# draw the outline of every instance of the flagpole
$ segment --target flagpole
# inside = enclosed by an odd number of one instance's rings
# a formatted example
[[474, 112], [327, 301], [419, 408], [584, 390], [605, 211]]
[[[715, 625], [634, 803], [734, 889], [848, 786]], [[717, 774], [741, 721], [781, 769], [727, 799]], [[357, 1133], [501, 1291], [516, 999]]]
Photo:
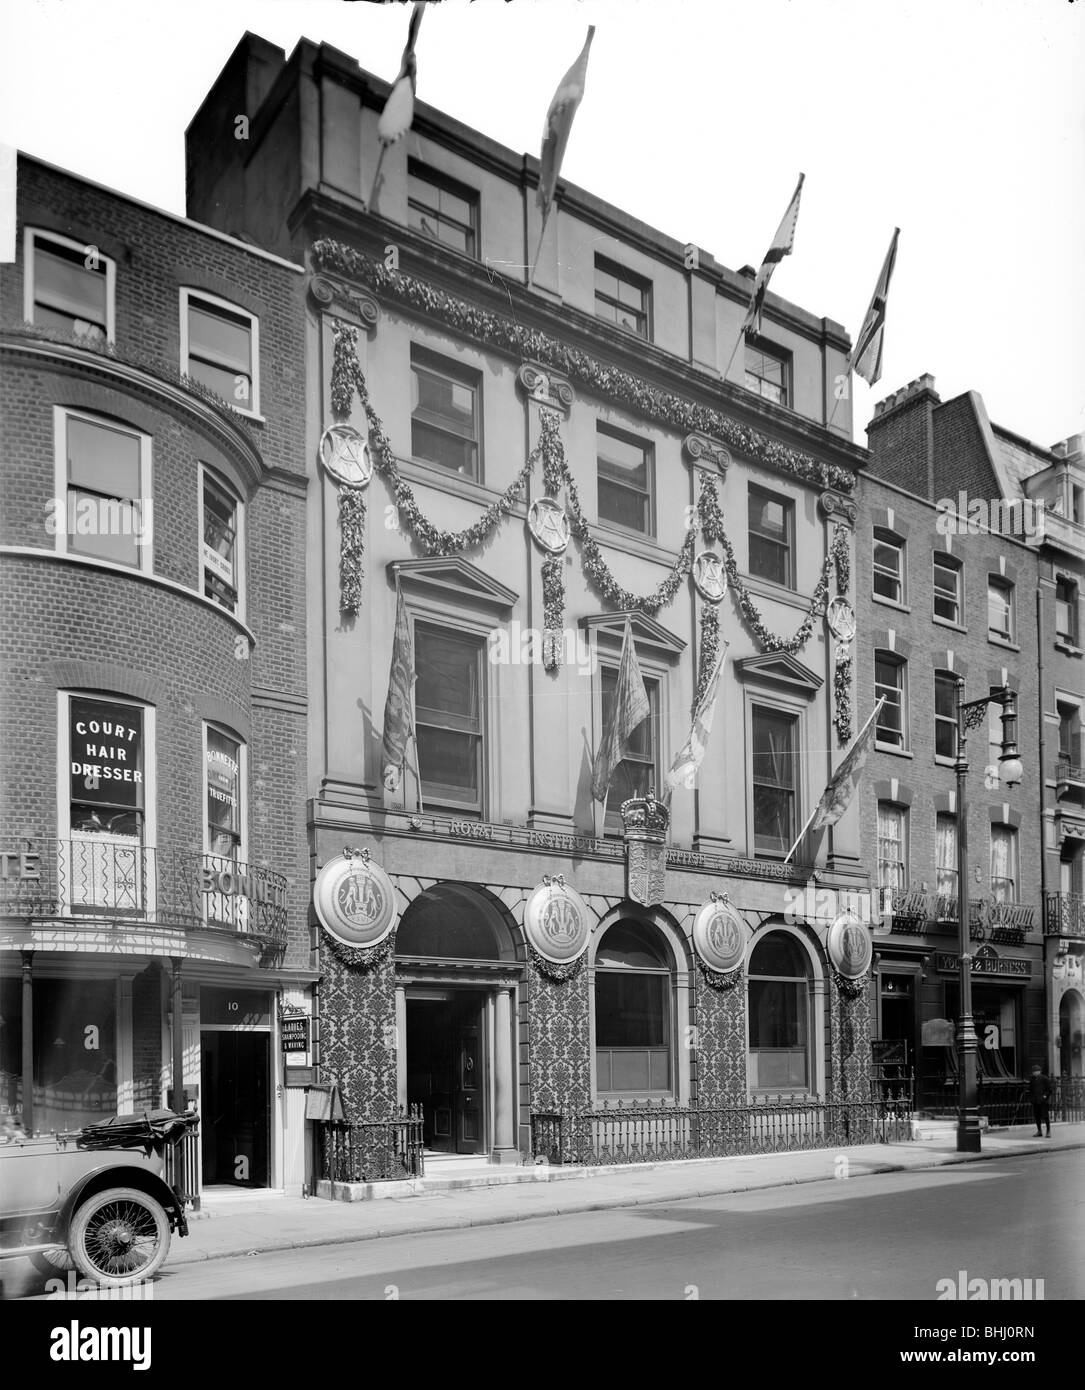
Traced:
[[818, 803], [814, 808], [788, 853], [783, 862], [788, 863], [816, 816], [820, 805], [820, 799]]
[[533, 285], [536, 270], [542, 246], [550, 210], [549, 204], [543, 214], [541, 227], [534, 258], [531, 263], [528, 282], [529, 286]]
[[418, 751], [418, 743], [416, 735], [412, 730], [410, 737], [414, 750], [414, 756], [418, 810], [418, 814], [423, 814], [424, 810], [422, 792], [422, 787]]
[[724, 373], [723, 380], [727, 381], [732, 366], [740, 344], [742, 344], [746, 336], [745, 318], [743, 324]]
[[381, 168], [387, 146], [382, 141], [380, 147], [376, 168], [372, 182], [369, 198], [366, 205], [367, 212], [371, 212], [374, 196], [375, 196]]
[[[871, 714], [860, 730], [841, 762], [841, 765], [860, 742], [866, 731], [877, 715], [885, 700], [885, 696], [881, 696], [878, 700]], [[786, 864], [791, 858], [816, 816], [820, 807], [821, 801], [820, 799], [803, 827], [783, 862]], [[830, 786], [833, 780], [830, 776]]]
[[[833, 407], [826, 428], [831, 429], [839, 403], [842, 397], [834, 393], [835, 398]], [[844, 374], [846, 378], [852, 372], [852, 361], [850, 353], [845, 364]]]

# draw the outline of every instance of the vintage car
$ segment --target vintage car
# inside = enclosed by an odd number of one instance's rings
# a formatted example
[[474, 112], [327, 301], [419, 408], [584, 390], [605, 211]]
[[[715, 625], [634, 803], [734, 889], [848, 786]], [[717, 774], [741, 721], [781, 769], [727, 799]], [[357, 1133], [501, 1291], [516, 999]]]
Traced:
[[168, 1255], [172, 1230], [187, 1236], [183, 1193], [168, 1183], [165, 1174], [168, 1146], [179, 1144], [198, 1122], [197, 1114], [157, 1110], [138, 1116], [121, 1116], [68, 1133], [29, 1136], [9, 1124], [0, 1137], [0, 1259], [28, 1257], [43, 1271], [54, 1272], [70, 1260], [81, 1275], [103, 1286], [122, 1286], [151, 1278]]

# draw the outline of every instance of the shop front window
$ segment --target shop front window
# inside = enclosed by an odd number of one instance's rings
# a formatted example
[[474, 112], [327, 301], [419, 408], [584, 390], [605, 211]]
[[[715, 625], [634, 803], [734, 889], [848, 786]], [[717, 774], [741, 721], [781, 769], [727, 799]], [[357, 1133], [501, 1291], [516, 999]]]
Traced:
[[665, 946], [655, 928], [645, 923], [622, 921], [608, 928], [596, 955], [595, 994], [596, 1071], [597, 1092], [663, 1096], [673, 1092], [671, 1004], [672, 978]]
[[779, 932], [769, 934], [755, 948], [750, 959], [748, 992], [749, 1004], [749, 1081], [752, 1090], [787, 1091], [812, 1089], [809, 996], [810, 992], [809, 969], [805, 954], [793, 937]]
[[59, 853], [61, 894], [72, 912], [108, 909], [120, 912], [140, 912], [145, 908], [151, 869], [144, 846], [146, 794], [145, 771], [145, 708], [73, 695], [68, 700], [68, 821], [71, 838], [62, 842]]

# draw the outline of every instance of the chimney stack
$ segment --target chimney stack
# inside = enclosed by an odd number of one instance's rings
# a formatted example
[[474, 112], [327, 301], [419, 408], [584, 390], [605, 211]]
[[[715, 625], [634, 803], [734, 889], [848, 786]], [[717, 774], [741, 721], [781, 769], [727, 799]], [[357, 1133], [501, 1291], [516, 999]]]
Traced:
[[912, 492], [918, 492], [933, 500], [934, 478], [934, 442], [933, 419], [935, 409], [941, 404], [933, 375], [925, 373], [874, 405], [874, 418], [867, 425], [868, 446], [873, 457], [869, 472]]

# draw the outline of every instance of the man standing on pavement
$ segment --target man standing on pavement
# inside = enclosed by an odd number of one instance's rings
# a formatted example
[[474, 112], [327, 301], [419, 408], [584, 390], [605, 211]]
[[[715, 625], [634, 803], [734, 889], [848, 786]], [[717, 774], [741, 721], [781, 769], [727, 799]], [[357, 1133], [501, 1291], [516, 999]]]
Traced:
[[1029, 1083], [1029, 1090], [1036, 1130], [1036, 1137], [1043, 1137], [1042, 1127], [1046, 1127], [1046, 1137], [1051, 1137], [1049, 1106], [1051, 1091], [1051, 1082], [1038, 1063], [1033, 1063]]

